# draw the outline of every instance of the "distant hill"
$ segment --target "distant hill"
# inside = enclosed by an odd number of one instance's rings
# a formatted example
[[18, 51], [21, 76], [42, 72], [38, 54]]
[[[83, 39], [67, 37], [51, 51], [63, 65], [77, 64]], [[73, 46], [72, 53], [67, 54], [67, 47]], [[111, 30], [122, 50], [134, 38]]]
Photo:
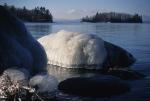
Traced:
[[137, 14], [131, 15], [132, 14], [120, 13], [113, 12], [107, 13], [101, 13], [97, 12], [95, 15], [91, 16], [89, 16], [83, 17], [81, 21], [84, 22], [95, 22], [93, 23], [100, 22], [104, 22], [119, 23], [142, 23], [143, 22], [142, 18], [143, 17]]

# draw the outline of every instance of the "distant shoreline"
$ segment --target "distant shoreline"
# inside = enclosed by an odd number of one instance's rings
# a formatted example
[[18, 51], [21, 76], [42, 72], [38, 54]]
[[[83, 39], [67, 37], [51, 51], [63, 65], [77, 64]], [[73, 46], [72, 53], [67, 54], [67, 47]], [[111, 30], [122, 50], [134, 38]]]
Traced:
[[105, 12], [101, 13], [97, 12], [95, 15], [91, 16], [87, 16], [82, 18], [81, 21], [82, 22], [89, 22], [96, 23], [100, 22], [113, 23], [143, 23], [143, 20], [141, 15], [137, 14], [131, 15], [133, 14], [121, 13], [111, 12], [107, 13]]
[[134, 23], [130, 23], [124, 22], [125, 23], [112, 22], [114, 23], [108, 22], [67, 22], [69, 21], [63, 22], [56, 22], [58, 21], [50, 22], [32, 22], [22, 21], [25, 23], [41, 23], [45, 24], [43, 23], [47, 24], [45, 23], [50, 24], [76, 24], [80, 23], [78, 24], [83, 23], [85, 23], [89, 24], [87, 23], [91, 24], [89, 23], [93, 24], [91, 23], [96, 24], [118, 24], [116, 23], [121, 24], [150, 24], [150, 22]]
[[85, 21], [81, 21], [81, 23], [85, 23], [83, 22], [90, 23], [132, 23], [130, 24], [135, 23], [140, 23], [138, 24], [142, 23], [140, 24], [145, 23], [150, 23], [150, 22], [94, 22], [90, 21], [92, 22]]

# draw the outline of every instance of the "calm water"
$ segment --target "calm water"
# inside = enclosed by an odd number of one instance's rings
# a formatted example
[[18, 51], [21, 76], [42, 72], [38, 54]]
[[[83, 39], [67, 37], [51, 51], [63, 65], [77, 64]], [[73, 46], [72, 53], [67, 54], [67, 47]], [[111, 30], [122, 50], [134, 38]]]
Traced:
[[[47, 23], [26, 23], [26, 25], [29, 30], [33, 36], [37, 39], [43, 36], [51, 33], [56, 32], [62, 29], [63, 29], [76, 32], [95, 34], [99, 36], [105, 40], [120, 46], [124, 48], [133, 54], [137, 60], [137, 61], [132, 67], [132, 68], [141, 72], [147, 75], [147, 76], [148, 77], [143, 80], [138, 80], [133, 82], [129, 82], [133, 85], [133, 87], [132, 91], [128, 94], [118, 97], [113, 98], [110, 100], [109, 101], [113, 100], [116, 101], [120, 101], [120, 99], [124, 99], [125, 98], [131, 100], [140, 99], [142, 99], [137, 101], [150, 101], [150, 97], [147, 96], [150, 95], [150, 50], [150, 24], [123, 24], [99, 23], [55, 23], [51, 24]], [[136, 87], [135, 85], [136, 83]]]
[[150, 24], [120, 24], [102, 23], [62, 23], [56, 23], [52, 24], [46, 23], [26, 23], [27, 27], [33, 36], [37, 39], [43, 36], [51, 33], [56, 32], [62, 29], [68, 30], [70, 31], [86, 33], [95, 34], [99, 36], [105, 40], [118, 45], [124, 48], [130, 52], [136, 57], [137, 61], [135, 65], [131, 67], [135, 67], [135, 69], [146, 70], [144, 69], [149, 69], [150, 65]]

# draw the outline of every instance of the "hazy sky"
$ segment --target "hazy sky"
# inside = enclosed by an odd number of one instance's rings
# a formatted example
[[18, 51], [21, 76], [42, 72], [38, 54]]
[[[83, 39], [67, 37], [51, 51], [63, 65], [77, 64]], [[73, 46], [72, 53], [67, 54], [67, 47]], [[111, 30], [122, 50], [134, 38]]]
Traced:
[[47, 8], [51, 11], [54, 18], [59, 19], [77, 19], [87, 15], [91, 15], [96, 13], [97, 11], [102, 12], [108, 12], [113, 11], [117, 12], [132, 13], [130, 14], [138, 13], [144, 15], [150, 16], [150, 0], [0, 0], [0, 4], [2, 4], [6, 3], [9, 5], [14, 5], [18, 7], [21, 7], [25, 6], [30, 9], [35, 7], [36, 6], [43, 6]]

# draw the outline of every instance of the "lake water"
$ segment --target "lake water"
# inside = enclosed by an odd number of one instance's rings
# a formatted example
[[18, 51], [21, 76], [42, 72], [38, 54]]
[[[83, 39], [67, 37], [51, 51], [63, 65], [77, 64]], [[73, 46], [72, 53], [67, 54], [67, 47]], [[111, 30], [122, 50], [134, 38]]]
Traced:
[[45, 35], [53, 33], [63, 29], [66, 30], [71, 31], [84, 33], [95, 34], [99, 36], [105, 40], [120, 46], [124, 48], [130, 52], [136, 57], [137, 61], [133, 67], [136, 69], [144, 70], [149, 68], [150, 66], [150, 24], [121, 24], [103, 23], [55, 23], [51, 24], [47, 23], [26, 23], [27, 27], [33, 36], [37, 39]]
[[[29, 30], [33, 36], [37, 39], [45, 35], [53, 33], [58, 31], [62, 29], [70, 31], [92, 34], [95, 34], [99, 36], [105, 40], [120, 46], [124, 48], [134, 55], [134, 56], [137, 60], [137, 61], [131, 68], [147, 75], [148, 76], [144, 79], [142, 80], [132, 81], [128, 82], [131, 83], [132, 87], [132, 91], [130, 93], [117, 97], [112, 98], [108, 101], [127, 101], [125, 100], [134, 101], [150, 101], [150, 96], [149, 98], [150, 92], [150, 24], [134, 24], [106, 23], [55, 23], [51, 24], [47, 23], [26, 23], [26, 25]], [[97, 100], [98, 101], [101, 99]]]

